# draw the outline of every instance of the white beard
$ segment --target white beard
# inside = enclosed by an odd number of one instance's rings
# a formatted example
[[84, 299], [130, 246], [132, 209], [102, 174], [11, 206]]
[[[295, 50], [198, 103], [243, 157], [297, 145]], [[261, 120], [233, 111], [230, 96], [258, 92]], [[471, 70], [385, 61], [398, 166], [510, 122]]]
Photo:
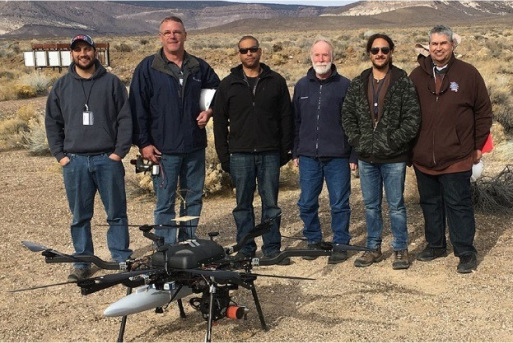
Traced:
[[326, 62], [328, 63], [323, 63], [313, 64], [313, 67], [315, 71], [318, 75], [323, 75], [327, 73], [331, 70], [332, 62]]

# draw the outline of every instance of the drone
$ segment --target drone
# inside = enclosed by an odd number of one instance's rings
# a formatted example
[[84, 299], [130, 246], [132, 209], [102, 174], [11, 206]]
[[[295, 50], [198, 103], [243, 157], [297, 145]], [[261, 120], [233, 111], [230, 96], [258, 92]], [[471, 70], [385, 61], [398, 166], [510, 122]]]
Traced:
[[[191, 308], [200, 312], [207, 324], [205, 342], [212, 342], [212, 325], [223, 318], [236, 319], [246, 319], [250, 308], [238, 304], [232, 299], [231, 292], [237, 290], [241, 287], [251, 292], [261, 326], [264, 331], [268, 330], [255, 286], [256, 277], [270, 277], [303, 280], [315, 280], [310, 278], [290, 276], [259, 274], [251, 272], [253, 267], [275, 265], [287, 257], [308, 256], [330, 256], [334, 247], [326, 242], [318, 249], [286, 249], [274, 258], [262, 260], [258, 258], [231, 256], [237, 252], [250, 240], [269, 232], [275, 217], [267, 220], [256, 226], [238, 243], [224, 248], [213, 239], [220, 234], [216, 232], [209, 232], [209, 239], [195, 239], [175, 244], [164, 244], [163, 238], [151, 232], [157, 225], [146, 224], [139, 227], [145, 237], [153, 241], [153, 252], [149, 255], [127, 260], [121, 263], [105, 261], [95, 255], [71, 255], [62, 253], [34, 242], [22, 241], [23, 245], [33, 252], [40, 252], [45, 258], [45, 263], [62, 263], [85, 262], [91, 263], [104, 270], [116, 270], [116, 273], [93, 277], [77, 281], [60, 283], [15, 290], [10, 292], [18, 292], [71, 283], [76, 283], [81, 290], [81, 295], [88, 295], [120, 284], [127, 287], [127, 295], [109, 306], [104, 311], [105, 317], [122, 317], [117, 341], [122, 343], [128, 314], [129, 315], [153, 309], [157, 313], [162, 313], [171, 302], [176, 300], [181, 318], [186, 318], [182, 300], [188, 296]], [[364, 247], [346, 245], [342, 249], [358, 251], [369, 250]]]

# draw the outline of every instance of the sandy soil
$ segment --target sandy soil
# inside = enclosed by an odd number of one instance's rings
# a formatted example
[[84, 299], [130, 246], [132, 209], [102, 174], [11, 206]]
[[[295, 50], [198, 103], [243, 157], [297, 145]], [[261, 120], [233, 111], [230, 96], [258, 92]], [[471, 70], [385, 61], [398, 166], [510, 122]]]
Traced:
[[[328, 265], [326, 256], [311, 262], [295, 257], [292, 265], [254, 268], [259, 273], [312, 277], [315, 281], [287, 280], [261, 277], [255, 282], [269, 331], [262, 331], [249, 290], [240, 289], [234, 293], [234, 300], [250, 309], [247, 321], [220, 320], [213, 328], [213, 341], [513, 341], [513, 258], [512, 216], [478, 214], [476, 245], [479, 251], [479, 265], [476, 272], [466, 275], [456, 274], [457, 258], [452, 255], [430, 262], [413, 262], [409, 270], [397, 271], [391, 269], [390, 230], [386, 228], [383, 247], [387, 259], [367, 268], [354, 268], [353, 263], [357, 255], [353, 253], [347, 263]], [[3, 290], [0, 294], [0, 341], [115, 341], [118, 335], [120, 319], [103, 317], [102, 312], [108, 305], [124, 296], [126, 288], [119, 286], [82, 297], [78, 286], [66, 285], [16, 293], [11, 290], [66, 281], [69, 270], [68, 264], [46, 264], [42, 256], [22, 247], [21, 240], [33, 241], [66, 253], [73, 253], [68, 227], [70, 218], [59, 168], [53, 157], [29, 157], [24, 150], [1, 153], [0, 176], [0, 225], [1, 239], [0, 278]], [[186, 319], [181, 319], [174, 302], [162, 315], [149, 311], [129, 316], [125, 334], [125, 341], [204, 341], [206, 322], [185, 300]], [[219, 242], [224, 245], [233, 244], [235, 230], [231, 211], [235, 203], [232, 196], [206, 198], [198, 234], [205, 236], [208, 231], [220, 231]], [[293, 181], [280, 192], [280, 202], [283, 210], [282, 235], [300, 237], [302, 227], [296, 206], [299, 190]], [[410, 172], [407, 202], [411, 254], [423, 249], [423, 221]], [[353, 179], [351, 234], [355, 245], [365, 245], [365, 224], [358, 179]], [[131, 224], [152, 223], [153, 200], [142, 198], [129, 198], [129, 217]], [[105, 213], [98, 203], [93, 224], [96, 253], [100, 258], [109, 259], [105, 241]], [[131, 245], [137, 257], [148, 252], [151, 243], [134, 227], [131, 232]], [[321, 216], [326, 240], [330, 240], [328, 201], [324, 190], [321, 201]], [[297, 240], [283, 239], [284, 247], [301, 246]], [[133, 168], [126, 161], [127, 179], [133, 178]], [[258, 196], [254, 206], [259, 210]]]

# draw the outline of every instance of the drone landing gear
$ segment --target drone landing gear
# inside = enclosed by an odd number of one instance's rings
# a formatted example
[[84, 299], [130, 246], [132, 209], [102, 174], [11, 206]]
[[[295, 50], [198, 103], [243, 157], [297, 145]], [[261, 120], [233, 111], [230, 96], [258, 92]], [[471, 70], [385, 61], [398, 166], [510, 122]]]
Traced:
[[207, 330], [205, 338], [205, 342], [211, 342], [212, 332], [212, 327], [214, 322], [225, 317], [233, 319], [245, 319], [248, 311], [246, 307], [239, 306], [231, 300], [229, 293], [230, 290], [238, 289], [238, 285], [250, 290], [252, 294], [260, 322], [263, 330], [269, 331], [265, 321], [263, 313], [254, 284], [254, 279], [241, 281], [236, 284], [220, 285], [211, 278], [208, 289], [208, 294], [206, 290], [201, 298], [194, 298], [190, 299], [190, 303], [193, 308], [202, 312], [203, 317], [207, 322]]
[[[127, 315], [123, 316], [121, 321], [119, 333], [117, 342], [123, 342], [124, 333], [126, 325], [127, 317]], [[127, 287], [127, 296], [131, 294], [132, 292], [132, 287]]]

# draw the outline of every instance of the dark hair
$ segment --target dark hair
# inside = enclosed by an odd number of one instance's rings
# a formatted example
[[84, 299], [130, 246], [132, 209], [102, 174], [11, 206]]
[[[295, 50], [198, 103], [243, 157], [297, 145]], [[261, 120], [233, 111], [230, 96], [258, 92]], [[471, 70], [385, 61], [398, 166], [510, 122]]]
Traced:
[[366, 52], [369, 53], [375, 40], [378, 39], [383, 39], [387, 41], [389, 45], [391, 51], [393, 51], [395, 45], [391, 38], [388, 35], [380, 33], [376, 33], [378, 34], [374, 34], [368, 38], [367, 44], [366, 47]]
[[240, 49], [240, 43], [245, 40], [249, 40], [250, 39], [255, 41], [256, 42], [256, 46], [259, 47], [259, 42], [255, 37], [250, 35], [245, 35], [247, 36], [243, 36], [239, 41], [237, 45]]
[[184, 31], [185, 30], [185, 26], [181, 18], [180, 18], [176, 16], [168, 16], [161, 21], [160, 25], [162, 25], [164, 22], [171, 21], [179, 23], [184, 27]]

